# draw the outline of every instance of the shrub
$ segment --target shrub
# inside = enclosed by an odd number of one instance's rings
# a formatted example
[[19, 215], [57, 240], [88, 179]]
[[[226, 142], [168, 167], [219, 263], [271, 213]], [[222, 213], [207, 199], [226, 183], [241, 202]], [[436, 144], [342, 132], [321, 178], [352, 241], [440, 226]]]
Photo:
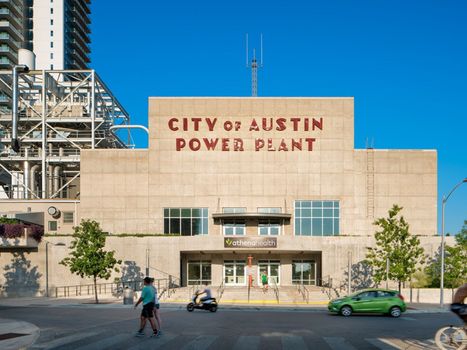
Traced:
[[22, 224], [4, 224], [4, 235], [2, 235], [6, 238], [18, 238], [23, 236], [24, 234], [24, 227], [26, 227]]
[[31, 225], [30, 228], [30, 236], [34, 239], [39, 243], [40, 243], [44, 234], [44, 229], [42, 226], [36, 225]]
[[18, 224], [19, 222], [19, 220], [10, 218], [7, 218], [2, 216], [1, 218], [0, 216], [0, 224]]

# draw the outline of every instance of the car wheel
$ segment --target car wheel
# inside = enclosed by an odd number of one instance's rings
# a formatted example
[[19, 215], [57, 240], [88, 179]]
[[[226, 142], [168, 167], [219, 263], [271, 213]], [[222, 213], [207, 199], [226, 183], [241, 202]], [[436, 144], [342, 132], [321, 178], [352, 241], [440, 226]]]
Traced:
[[191, 312], [194, 311], [194, 305], [193, 303], [189, 303], [187, 306], [187, 311]]
[[389, 313], [391, 316], [396, 318], [400, 316], [401, 314], [401, 309], [399, 307], [395, 306], [391, 308]]
[[347, 317], [351, 315], [352, 313], [352, 308], [349, 306], [343, 306], [340, 310], [341, 315], [345, 317]]

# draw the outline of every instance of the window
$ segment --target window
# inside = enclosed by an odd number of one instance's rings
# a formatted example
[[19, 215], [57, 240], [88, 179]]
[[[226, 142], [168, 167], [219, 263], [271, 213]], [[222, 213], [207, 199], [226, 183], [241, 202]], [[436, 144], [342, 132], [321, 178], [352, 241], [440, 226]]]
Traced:
[[246, 212], [246, 208], [242, 207], [224, 207], [223, 209], [223, 213], [244, 213]]
[[279, 207], [259, 207], [258, 209], [257, 207], [257, 212], [260, 213], [281, 213], [281, 208]]
[[208, 234], [208, 208], [164, 208], [164, 234], [179, 234], [183, 236], [190, 236], [204, 234]]
[[340, 208], [339, 201], [295, 201], [295, 235], [308, 236], [328, 236], [339, 235], [339, 226]]
[[200, 285], [206, 283], [209, 285], [211, 284], [211, 261], [193, 261], [189, 260], [187, 264], [188, 276], [187, 285]]
[[223, 224], [223, 231], [224, 235], [228, 236], [245, 235], [245, 221], [243, 220], [232, 220], [230, 221], [225, 221]]
[[48, 221], [48, 231], [57, 231], [57, 221]]
[[281, 224], [279, 220], [259, 220], [258, 227], [258, 234], [261, 235], [271, 235], [276, 236], [280, 234], [280, 232]]
[[53, 25], [54, 24], [54, 20], [52, 18], [50, 21], [50, 25]]
[[53, 64], [51, 64], [50, 67], [51, 70], [55, 69], [54, 68]]
[[316, 262], [312, 260], [294, 260], [292, 263], [292, 283], [295, 284], [316, 285], [317, 267]]
[[53, 47], [53, 42], [50, 42], [50, 47], [53, 48], [54, 46]]
[[73, 225], [74, 221], [74, 212], [63, 212], [63, 223], [67, 224], [72, 223]]
[[53, 37], [54, 33], [54, 32], [52, 29], [50, 32], [50, 36]]
[[52, 53], [50, 53], [50, 59], [53, 59], [54, 58], [54, 54]]
[[54, 12], [53, 8], [50, 8], [50, 14], [53, 14]]

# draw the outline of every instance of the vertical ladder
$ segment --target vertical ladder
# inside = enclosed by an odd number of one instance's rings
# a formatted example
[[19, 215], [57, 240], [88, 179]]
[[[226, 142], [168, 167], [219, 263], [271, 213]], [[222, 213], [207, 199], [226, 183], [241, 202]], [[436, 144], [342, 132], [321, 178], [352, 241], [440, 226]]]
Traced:
[[374, 148], [368, 148], [366, 153], [367, 157], [367, 176], [366, 180], [367, 186], [367, 218], [374, 219]]

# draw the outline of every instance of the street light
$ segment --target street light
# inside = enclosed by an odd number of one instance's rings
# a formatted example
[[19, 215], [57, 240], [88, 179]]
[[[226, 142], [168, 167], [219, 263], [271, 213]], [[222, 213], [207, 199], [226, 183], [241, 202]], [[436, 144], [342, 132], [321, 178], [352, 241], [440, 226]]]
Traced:
[[449, 193], [447, 196], [443, 196], [442, 205], [442, 225], [441, 248], [441, 267], [440, 290], [440, 307], [443, 308], [444, 306], [444, 276], [445, 254], [445, 246], [444, 221], [445, 205], [447, 201], [451, 195], [458, 187], [467, 182], [467, 178], [464, 178], [463, 180], [456, 185], [454, 187]]
[[65, 244], [61, 242], [55, 243], [50, 242], [45, 240], [46, 244], [45, 256], [46, 258], [46, 266], [45, 270], [46, 274], [46, 287], [45, 296], [48, 297], [49, 297], [49, 293], [48, 272], [48, 245], [50, 244], [54, 246], [65, 246]]

